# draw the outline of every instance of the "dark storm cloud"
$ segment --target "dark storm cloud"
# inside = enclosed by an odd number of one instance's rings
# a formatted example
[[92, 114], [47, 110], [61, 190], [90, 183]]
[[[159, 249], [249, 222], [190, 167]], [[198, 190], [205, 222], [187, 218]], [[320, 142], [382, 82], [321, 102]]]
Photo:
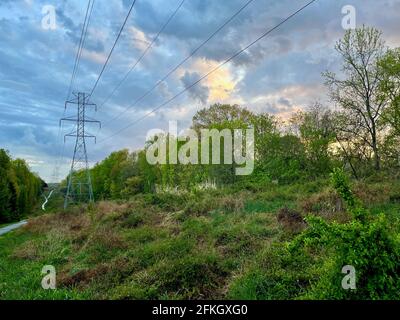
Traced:
[[199, 80], [200, 76], [199, 74], [195, 72], [191, 73], [187, 71], [186, 71], [184, 75], [181, 78], [181, 80], [186, 89], [188, 89], [188, 92], [191, 98], [195, 100], [199, 100], [202, 104], [206, 104], [208, 100], [209, 94], [209, 89], [207, 86], [199, 84], [200, 85], [190, 87], [192, 84]]

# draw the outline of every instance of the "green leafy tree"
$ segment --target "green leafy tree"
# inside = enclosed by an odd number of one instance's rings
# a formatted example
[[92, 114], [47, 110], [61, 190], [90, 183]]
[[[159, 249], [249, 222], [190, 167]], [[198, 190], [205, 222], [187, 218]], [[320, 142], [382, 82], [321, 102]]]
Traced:
[[400, 48], [396, 48], [387, 51], [387, 52], [381, 59], [378, 64], [381, 72], [382, 78], [380, 86], [380, 91], [382, 96], [382, 100], [388, 100], [389, 104], [382, 114], [384, 124], [389, 126], [390, 130], [384, 142], [384, 151], [390, 166], [394, 164], [400, 165], [400, 147], [399, 149], [400, 141]]
[[307, 168], [310, 176], [316, 176], [329, 173], [332, 169], [333, 156], [330, 149], [331, 145], [335, 142], [335, 129], [333, 126], [333, 115], [331, 111], [325, 109], [318, 103], [317, 103], [306, 111], [299, 112], [291, 119], [292, 123], [296, 125], [302, 142], [304, 146], [307, 160]]
[[0, 222], [8, 222], [17, 220], [25, 215], [30, 213], [36, 204], [39, 196], [45, 185], [45, 183], [35, 174], [31, 172], [25, 161], [18, 159], [12, 160], [6, 151], [0, 148]]

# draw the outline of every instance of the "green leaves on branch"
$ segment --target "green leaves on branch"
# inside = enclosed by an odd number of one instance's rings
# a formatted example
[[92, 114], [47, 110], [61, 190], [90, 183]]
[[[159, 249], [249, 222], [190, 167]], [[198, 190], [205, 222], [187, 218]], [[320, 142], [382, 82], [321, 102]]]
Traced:
[[0, 148], [0, 223], [17, 221], [27, 214], [29, 214], [35, 206], [45, 184], [36, 174], [32, 173], [26, 163], [21, 159], [12, 160], [6, 151]]
[[[287, 245], [290, 254], [302, 254], [314, 258], [314, 265], [319, 265], [319, 277], [311, 282], [310, 288], [302, 298], [313, 299], [399, 299], [400, 295], [398, 288], [400, 287], [400, 244], [385, 215], [381, 214], [376, 217], [369, 216], [367, 211], [363, 209], [360, 202], [354, 195], [349, 185], [349, 181], [342, 169], [335, 169], [330, 178], [335, 189], [345, 202], [348, 210], [352, 213], [355, 219], [347, 223], [342, 224], [337, 222], [329, 223], [320, 217], [310, 216], [306, 218], [308, 228]], [[347, 265], [354, 266], [356, 272], [357, 290], [344, 290], [341, 285], [343, 275], [340, 270]]]
[[335, 168], [331, 174], [331, 182], [333, 186], [340, 196], [343, 199], [347, 206], [347, 208], [353, 215], [357, 219], [361, 219], [365, 217], [365, 211], [362, 207], [360, 201], [356, 198], [351, 190], [349, 180], [347, 176], [341, 168]]

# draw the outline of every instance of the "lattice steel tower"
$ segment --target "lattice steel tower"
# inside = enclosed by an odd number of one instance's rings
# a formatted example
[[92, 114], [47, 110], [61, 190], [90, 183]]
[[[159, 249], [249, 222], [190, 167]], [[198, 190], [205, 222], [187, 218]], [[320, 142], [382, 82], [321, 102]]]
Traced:
[[77, 117], [73, 116], [60, 119], [60, 126], [63, 120], [64, 121], [76, 122], [76, 130], [64, 136], [64, 142], [67, 137], [75, 137], [76, 139], [73, 158], [67, 184], [67, 190], [64, 203], [64, 209], [66, 209], [70, 203], [93, 202], [93, 191], [89, 169], [86, 145], [86, 138], [94, 138], [96, 142], [96, 137], [86, 132], [85, 127], [86, 123], [97, 123], [101, 127], [101, 122], [86, 116], [86, 107], [93, 107], [97, 112], [97, 107], [95, 104], [87, 102], [89, 97], [86, 93], [73, 93], [74, 99], [65, 102], [65, 109], [67, 109], [68, 105], [77, 105]]

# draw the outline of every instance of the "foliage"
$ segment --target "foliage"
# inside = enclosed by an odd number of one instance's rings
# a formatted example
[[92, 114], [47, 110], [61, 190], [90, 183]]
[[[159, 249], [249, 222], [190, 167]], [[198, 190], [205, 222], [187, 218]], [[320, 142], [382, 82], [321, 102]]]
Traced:
[[[331, 177], [332, 183], [338, 194], [343, 197], [349, 211], [353, 214], [354, 218], [348, 222], [342, 223], [334, 221], [330, 222], [319, 216], [309, 215], [306, 219], [308, 227], [301, 233], [286, 243], [278, 241], [260, 252], [249, 268], [231, 283], [228, 296], [234, 299], [381, 299], [399, 299], [398, 287], [400, 286], [399, 266], [400, 250], [398, 234], [398, 222], [395, 229], [386, 215], [382, 214], [373, 217], [362, 205], [360, 201], [351, 190], [348, 179], [342, 170], [335, 169]], [[342, 281], [345, 276], [342, 272], [342, 268], [347, 265], [354, 266], [356, 273], [356, 290], [346, 290], [342, 288]]]
[[20, 219], [27, 214], [31, 213], [45, 185], [45, 183], [35, 174], [31, 172], [27, 164], [21, 159], [12, 160], [6, 151], [0, 148], [0, 223], [16, 221]]
[[[390, 227], [384, 213], [367, 224], [356, 220], [345, 224], [332, 223], [328, 224], [318, 218], [308, 218], [307, 221], [310, 226], [307, 232], [297, 239], [295, 244], [299, 245], [300, 240], [304, 246], [301, 250], [319, 247], [329, 253], [321, 262], [322, 266], [320, 279], [312, 285], [305, 297], [316, 299], [399, 299], [400, 271], [398, 263], [400, 256], [399, 243], [390, 231]], [[356, 290], [345, 290], [340, 286], [344, 276], [341, 272], [342, 268], [347, 265], [354, 266], [356, 273]], [[293, 250], [300, 250], [294, 246]]]
[[305, 155], [307, 162], [307, 172], [308, 176], [317, 176], [325, 174], [331, 170], [334, 163], [335, 159], [329, 147], [335, 142], [335, 129], [333, 123], [334, 114], [330, 110], [326, 110], [321, 104], [317, 103], [305, 112], [298, 112], [291, 120], [299, 132], [301, 141], [304, 146]]
[[[292, 241], [289, 245], [291, 252], [298, 251], [306, 253], [324, 250], [325, 255], [320, 262], [322, 266], [319, 280], [312, 283], [311, 288], [305, 296], [314, 299], [399, 299], [398, 288], [400, 284], [399, 267], [398, 263], [400, 256], [399, 242], [392, 230], [385, 215], [381, 214], [376, 217], [368, 216], [368, 212], [361, 205], [359, 200], [355, 198], [349, 186], [348, 180], [343, 171], [336, 169], [332, 175], [332, 181], [336, 190], [347, 204], [349, 211], [354, 215], [355, 219], [347, 223], [341, 224], [336, 222], [328, 223], [319, 217], [311, 216], [307, 217], [308, 229]], [[342, 268], [347, 265], [355, 266], [357, 290], [344, 290], [341, 286], [341, 282], [344, 276], [341, 272]]]
[[[330, 126], [332, 114], [322, 110], [322, 106], [315, 106], [306, 111], [300, 113], [292, 120], [299, 129], [299, 134], [282, 131], [276, 118], [266, 113], [256, 114], [240, 106], [215, 104], [196, 113], [193, 118], [192, 127], [199, 132], [203, 129], [231, 130], [238, 129], [255, 129], [255, 166], [253, 174], [249, 176], [237, 176], [235, 172], [236, 164], [223, 164], [224, 152], [220, 151], [221, 159], [221, 164], [204, 164], [190, 165], [169, 163], [169, 153], [167, 153], [167, 164], [150, 165], [146, 158], [146, 153], [153, 140], [148, 141], [145, 149], [130, 154], [127, 150], [118, 151], [111, 154], [91, 170], [95, 199], [127, 199], [140, 193], [155, 193], [170, 190], [180, 190], [193, 191], [210, 182], [217, 187], [221, 187], [230, 185], [243, 186], [247, 188], [261, 188], [273, 181], [286, 184], [305, 179], [327, 176], [336, 160], [330, 151], [334, 135]], [[177, 149], [181, 149], [185, 142], [169, 135], [166, 137], [167, 147], [176, 139]], [[201, 155], [201, 144], [199, 135], [198, 148]], [[225, 142], [222, 136], [220, 146], [221, 150]]]

